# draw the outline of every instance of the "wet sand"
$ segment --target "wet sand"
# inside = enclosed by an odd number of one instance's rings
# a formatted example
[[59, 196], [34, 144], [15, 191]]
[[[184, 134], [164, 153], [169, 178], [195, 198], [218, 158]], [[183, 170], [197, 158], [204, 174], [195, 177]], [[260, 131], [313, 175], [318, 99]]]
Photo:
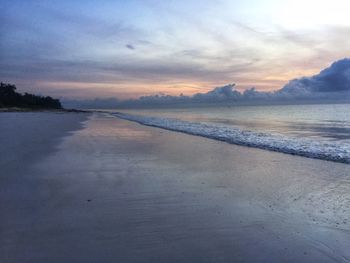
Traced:
[[[40, 144], [37, 132], [31, 132], [25, 149], [19, 147], [24, 153], [14, 155], [11, 163], [17, 163], [22, 165], [9, 165], [9, 159], [2, 154], [0, 162], [7, 169], [1, 173], [0, 212], [1, 216], [0, 251], [0, 262], [350, 262], [350, 188], [349, 165], [311, 159], [233, 145], [204, 138], [144, 126], [112, 117], [106, 114], [93, 114], [82, 124], [84, 117], [69, 121], [55, 118], [57, 128], [53, 123], [47, 131], [56, 130], [43, 143], [45, 147], [34, 155], [36, 145]], [[17, 116], [13, 129], [18, 130], [21, 117]], [[14, 139], [18, 133], [7, 133], [6, 138], [12, 134]], [[25, 161], [27, 155], [36, 157]], [[0, 135], [1, 143], [5, 137]]]

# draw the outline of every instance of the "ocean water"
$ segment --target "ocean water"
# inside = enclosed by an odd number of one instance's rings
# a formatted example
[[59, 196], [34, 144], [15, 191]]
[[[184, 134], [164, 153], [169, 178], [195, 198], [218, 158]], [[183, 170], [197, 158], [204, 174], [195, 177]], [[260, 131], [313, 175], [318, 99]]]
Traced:
[[122, 110], [112, 113], [116, 116], [143, 124], [210, 138], [225, 141], [230, 143], [260, 148], [308, 157], [316, 158], [339, 162], [350, 163], [350, 104], [322, 104], [318, 105], [284, 105], [262, 106], [244, 106], [173, 109]]

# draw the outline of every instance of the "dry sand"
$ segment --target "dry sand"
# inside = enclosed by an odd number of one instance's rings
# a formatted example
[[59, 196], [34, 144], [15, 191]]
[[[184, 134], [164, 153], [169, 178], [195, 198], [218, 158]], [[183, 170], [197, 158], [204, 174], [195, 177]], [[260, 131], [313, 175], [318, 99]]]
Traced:
[[[0, 209], [0, 262], [231, 262], [350, 262], [350, 188], [349, 165], [311, 159], [232, 145], [204, 138], [148, 127], [111, 117], [107, 114], [93, 114], [82, 124], [87, 115], [81, 114], [17, 113], [15, 118], [9, 113], [0, 113], [1, 168]], [[19, 139], [21, 143], [11, 143]]]

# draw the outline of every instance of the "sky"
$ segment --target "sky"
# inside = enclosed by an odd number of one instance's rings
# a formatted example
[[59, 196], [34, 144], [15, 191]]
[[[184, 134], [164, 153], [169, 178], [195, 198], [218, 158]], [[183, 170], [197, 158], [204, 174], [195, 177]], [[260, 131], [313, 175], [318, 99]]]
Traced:
[[335, 61], [349, 56], [350, 42], [350, 20], [348, 16], [350, 5], [349, 0], [236, 0], [218, 0], [154, 1], [150, 0], [136, 1], [105, 1], [77, 0], [73, 1], [15, 0], [1, 0], [0, 33], [0, 81], [17, 84], [18, 90], [63, 98], [82, 99], [115, 97], [119, 99], [127, 99], [158, 94], [185, 95], [208, 92], [214, 87], [235, 83], [235, 89], [242, 92], [254, 86], [257, 91], [266, 92], [280, 89], [292, 79], [315, 75]]

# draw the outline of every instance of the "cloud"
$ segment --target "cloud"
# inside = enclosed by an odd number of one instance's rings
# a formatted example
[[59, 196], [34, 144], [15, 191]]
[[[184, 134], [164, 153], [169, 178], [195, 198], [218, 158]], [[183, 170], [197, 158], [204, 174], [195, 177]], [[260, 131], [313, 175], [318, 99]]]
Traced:
[[[37, 89], [48, 95], [52, 94], [51, 84], [45, 87], [44, 83], [75, 82], [81, 86], [87, 83], [98, 83], [95, 93], [102, 97], [115, 96], [122, 96], [126, 89], [137, 89], [137, 94], [154, 94], [154, 92], [174, 92], [174, 87], [190, 86], [205, 92], [207, 88], [235, 81], [239, 90], [254, 86], [258, 90], [279, 88], [290, 78], [312, 73], [327, 61], [331, 61], [348, 53], [350, 25], [347, 21], [344, 25], [332, 24], [308, 28], [308, 24], [301, 28], [287, 27], [282, 23], [276, 23], [272, 17], [268, 16], [262, 20], [255, 19], [263, 13], [260, 8], [268, 8], [268, 5], [259, 6], [257, 14], [252, 5], [246, 6], [245, 1], [202, 1], [200, 6], [197, 1], [131, 1], [103, 1], [102, 5], [94, 1], [75, 0], [45, 1], [2, 0], [2, 7], [0, 38], [0, 79], [17, 84], [31, 83], [29, 89]], [[78, 96], [88, 98], [90, 93], [83, 89], [73, 91], [74, 84], [70, 90], [64, 88], [56, 90], [57, 94], [68, 97]], [[103, 85], [114, 83], [113, 93], [107, 92]]]
[[75, 108], [94, 109], [110, 109], [119, 107], [119, 105], [120, 101], [118, 99], [114, 98], [99, 99], [95, 98], [97, 99], [85, 100], [65, 100], [64, 103], [64, 107], [67, 108]]
[[[350, 100], [350, 59], [346, 58], [333, 63], [330, 67], [323, 70], [319, 74], [309, 77], [304, 77], [292, 80], [279, 90], [271, 92], [266, 92], [258, 91], [253, 87], [242, 92], [235, 90], [235, 84], [229, 84], [221, 87], [217, 87], [206, 93], [198, 93], [191, 96], [187, 96], [183, 95], [175, 96], [161, 94], [149, 96], [143, 96], [137, 99], [131, 99], [122, 101], [114, 100], [112, 105], [114, 108], [121, 107], [165, 107], [172, 106], [215, 105], [255, 104], [270, 103], [294, 103], [304, 101], [312, 102], [322, 100]], [[109, 106], [112, 99], [107, 99], [105, 105], [103, 100], [89, 101], [89, 106], [94, 105], [93, 108], [105, 108]]]
[[[51, 85], [43, 85], [49, 82], [56, 83], [76, 82], [71, 89], [62, 88], [59, 94], [59, 88], [54, 92], [62, 96], [91, 98], [90, 93], [82, 89], [74, 91], [73, 87], [90, 83], [98, 83], [95, 93], [102, 97], [115, 96], [122, 97], [126, 89], [138, 90], [131, 94], [154, 94], [154, 92], [174, 92], [174, 87], [190, 86], [195, 88], [190, 91], [182, 89], [185, 93], [205, 91], [210, 87], [236, 81], [239, 90], [254, 86], [258, 90], [279, 88], [290, 78], [313, 71], [336, 57], [345, 56], [349, 42], [347, 38], [350, 28], [345, 26], [316, 29], [296, 30], [257, 25], [240, 19], [234, 16], [218, 17], [202, 13], [213, 8], [195, 5], [196, 13], [189, 10], [187, 1], [184, 9], [174, 5], [141, 2], [135, 5], [131, 0], [129, 5], [116, 1], [99, 5], [92, 1], [33, 1], [5, 0], [5, 11], [0, 19], [3, 26], [0, 32], [0, 79], [18, 84], [29, 83], [28, 88], [50, 95], [54, 94]], [[114, 83], [113, 94], [102, 85]], [[144, 15], [136, 19], [130, 14], [136, 11]], [[217, 4], [207, 1], [214, 8], [219, 8]]]
[[291, 81], [286, 85], [282, 88], [280, 92], [295, 93], [300, 93], [329, 92], [333, 92], [350, 91], [350, 58], [346, 58], [333, 63], [330, 67], [323, 70], [317, 75], [310, 77], [304, 77], [299, 79], [295, 79]]
[[222, 87], [218, 87], [206, 93], [198, 93], [192, 96], [150, 96], [142, 97], [138, 100], [129, 100], [131, 106], [134, 102], [137, 106], [140, 102], [152, 102], [157, 104], [182, 102], [193, 103], [245, 103], [270, 102], [303, 100], [308, 101], [324, 99], [329, 100], [350, 99], [350, 58], [345, 58], [335, 62], [329, 67], [323, 70], [318, 74], [311, 77], [304, 77], [292, 80], [279, 90], [271, 92], [257, 91], [254, 87], [241, 92], [235, 90], [235, 84], [230, 84]]
[[136, 48], [131, 44], [126, 44], [125, 47], [131, 50], [134, 50]]

